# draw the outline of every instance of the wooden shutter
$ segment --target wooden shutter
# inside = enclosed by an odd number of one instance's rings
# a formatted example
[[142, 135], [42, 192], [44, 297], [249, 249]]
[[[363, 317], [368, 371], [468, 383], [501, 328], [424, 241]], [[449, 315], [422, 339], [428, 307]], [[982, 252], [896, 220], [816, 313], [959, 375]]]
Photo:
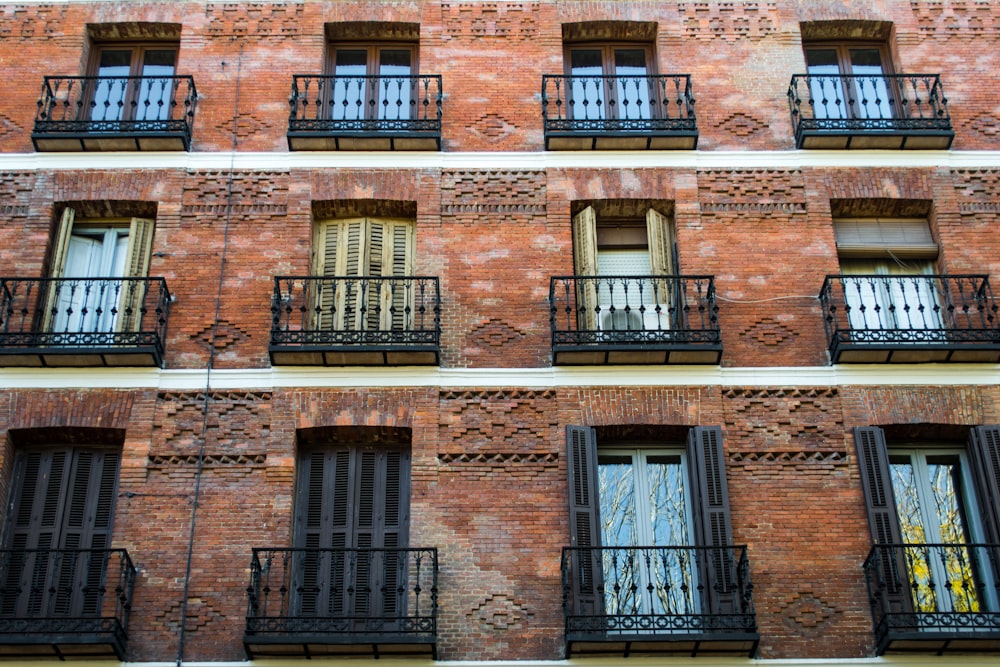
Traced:
[[[69, 248], [75, 216], [74, 209], [67, 207], [63, 212], [55, 236], [52, 249], [52, 255], [50, 265], [50, 277], [55, 278], [63, 277], [64, 270]], [[52, 284], [47, 291], [46, 302], [42, 306], [42, 325], [43, 331], [50, 331], [52, 327], [53, 309], [59, 295], [59, 290], [56, 284]]]
[[992, 544], [1000, 544], [1000, 425], [976, 426], [971, 431], [968, 445], [980, 510], [986, 534], [986, 541]]
[[[878, 427], [855, 427], [854, 432], [859, 468], [869, 524], [875, 549], [880, 545], [901, 544], [902, 538], [892, 488], [887, 446], [882, 429]], [[884, 548], [877, 553], [882, 570], [877, 574], [882, 580], [884, 602], [889, 610], [901, 612], [909, 610], [911, 606], [910, 601], [907, 570], [901, 549]]]
[[397, 589], [405, 586], [405, 557], [392, 552], [382, 553], [348, 552], [343, 549], [406, 549], [408, 542], [410, 454], [404, 451], [350, 447], [315, 449], [300, 457], [296, 520], [296, 546], [310, 550], [298, 555], [298, 572], [293, 576], [300, 594], [296, 603], [299, 613], [327, 615], [392, 615], [405, 598]]
[[[413, 275], [415, 236], [415, 227], [410, 221], [400, 220], [385, 220], [372, 223], [373, 233], [376, 225], [381, 226], [382, 236], [381, 259], [378, 276], [400, 278]], [[385, 330], [406, 330], [412, 328], [414, 301], [413, 286], [412, 282], [390, 280], [382, 283], [380, 294], [378, 328]]]
[[596, 437], [594, 429], [588, 427], [567, 425], [567, 462], [570, 520], [570, 546], [582, 549], [575, 552], [571, 564], [577, 567], [568, 574], [572, 591], [573, 613], [577, 615], [590, 615], [602, 613], [603, 600], [600, 591], [602, 587], [602, 558], [598, 549], [601, 545], [600, 538], [598, 468]]
[[687, 455], [692, 495], [696, 544], [700, 547], [716, 547], [698, 552], [705, 556], [699, 559], [699, 569], [704, 584], [709, 613], [737, 613], [739, 609], [736, 563], [731, 548], [733, 544], [724, 452], [721, 427], [694, 427], [688, 432]]
[[[125, 278], [143, 278], [148, 277], [154, 228], [154, 221], [150, 219], [132, 218], [130, 225], [126, 255]], [[119, 313], [115, 327], [120, 331], [139, 331], [142, 324], [143, 314], [142, 310], [145, 304], [149, 287], [148, 283], [137, 281], [123, 281], [123, 290], [117, 307]], [[151, 302], [150, 309], [155, 307]], [[154, 296], [158, 296], [158, 290]]]
[[675, 271], [673, 260], [674, 246], [672, 225], [668, 218], [654, 209], [649, 209], [646, 216], [647, 230], [647, 239], [651, 270], [654, 275], [673, 275]]
[[[576, 276], [597, 276], [597, 223], [596, 212], [589, 206], [573, 217], [574, 272]], [[578, 326], [585, 331], [597, 331], [597, 310], [598, 305], [597, 286], [592, 280], [582, 283], [578, 283], [576, 293], [577, 309], [581, 316]]]
[[[97, 449], [52, 449], [18, 452], [15, 462], [8, 547], [15, 551], [55, 549], [104, 550], [110, 548], [119, 459], [119, 452]], [[15, 601], [4, 599], [2, 613], [69, 615], [91, 615], [100, 612], [106, 561], [104, 553], [68, 552], [57, 560], [42, 552], [17, 554], [7, 574], [7, 585], [19, 580], [22, 593]]]

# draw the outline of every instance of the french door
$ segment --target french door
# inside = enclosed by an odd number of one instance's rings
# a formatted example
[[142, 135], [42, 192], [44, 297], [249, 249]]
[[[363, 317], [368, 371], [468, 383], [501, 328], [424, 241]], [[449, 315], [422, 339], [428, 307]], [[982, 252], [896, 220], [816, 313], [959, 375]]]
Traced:
[[[96, 71], [97, 79], [93, 84], [90, 121], [162, 121], [170, 118], [173, 93], [173, 77], [175, 73], [176, 49], [172, 48], [105, 48], [100, 51]], [[142, 77], [137, 80], [129, 77]]]

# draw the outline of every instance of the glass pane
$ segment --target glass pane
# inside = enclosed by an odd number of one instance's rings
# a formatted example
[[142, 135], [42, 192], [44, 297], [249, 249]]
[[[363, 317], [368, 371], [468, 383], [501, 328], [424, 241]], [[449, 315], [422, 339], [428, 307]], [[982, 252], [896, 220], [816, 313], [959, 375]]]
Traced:
[[959, 461], [957, 456], [927, 456], [921, 453], [889, 457], [892, 488], [903, 541], [907, 544], [904, 554], [914, 609], [919, 612], [957, 611], [962, 612], [978, 611], [980, 606], [971, 552], [965, 545], [970, 542], [970, 535], [961, 506]]
[[127, 50], [105, 50], [101, 52], [97, 74], [99, 78], [94, 82], [93, 99], [90, 116], [91, 121], [116, 121], [121, 119], [125, 112], [126, 104], [127, 78], [131, 72], [131, 64], [132, 49]]
[[880, 53], [879, 49], [850, 49], [851, 73], [854, 77], [853, 82], [854, 106], [859, 117], [867, 119], [888, 119], [893, 117], [892, 108], [892, 101], [884, 74]]
[[620, 119], [639, 120], [645, 120], [651, 118], [649, 81], [646, 63], [646, 54], [644, 49], [615, 49], [614, 55], [615, 63], [615, 89], [616, 95], [613, 115]]
[[638, 537], [636, 527], [635, 494], [632, 457], [628, 455], [600, 455], [599, 460], [599, 477], [600, 513], [602, 533], [601, 538], [603, 546], [638, 546]]
[[173, 90], [173, 82], [172, 78], [175, 72], [174, 66], [176, 51], [172, 49], [147, 50], [144, 56], [139, 95], [136, 101], [135, 120], [165, 120], [171, 117], [171, 102]]
[[404, 50], [394, 49], [382, 49], [380, 53], [379, 68], [379, 79], [380, 93], [378, 103], [378, 115], [379, 119], [398, 120], [406, 120], [411, 118], [411, 104], [414, 99], [413, 82], [411, 78], [411, 52], [408, 48]]
[[682, 466], [680, 456], [648, 456], [646, 460], [646, 470], [649, 492], [649, 521], [652, 528], [652, 546], [683, 546], [691, 544], [688, 534], [688, 520], [685, 495], [686, 473]]
[[847, 110], [845, 96], [843, 92], [843, 81], [840, 70], [836, 49], [806, 49], [807, 72], [809, 76], [809, 83], [812, 109], [814, 118], [821, 119], [840, 119], [847, 118]]
[[365, 118], [366, 109], [368, 103], [366, 91], [367, 59], [367, 50], [359, 49], [344, 50], [339, 48], [336, 52], [334, 74], [336, 78], [334, 82], [332, 93], [331, 120], [357, 120]]
[[570, 104], [573, 118], [578, 120], [587, 119], [603, 119], [606, 115], [606, 104], [604, 92], [603, 67], [602, 51], [598, 49], [575, 49], [570, 52], [571, 95]]

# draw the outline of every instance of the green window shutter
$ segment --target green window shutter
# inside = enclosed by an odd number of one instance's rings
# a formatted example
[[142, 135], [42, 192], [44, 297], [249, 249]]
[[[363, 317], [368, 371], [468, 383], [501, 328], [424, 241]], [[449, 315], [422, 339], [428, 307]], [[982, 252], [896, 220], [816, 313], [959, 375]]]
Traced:
[[570, 546], [583, 549], [575, 553], [569, 574], [575, 615], [600, 614], [603, 606], [603, 599], [601, 594], [603, 566], [600, 552], [594, 549], [601, 546], [599, 510], [598, 466], [596, 436], [593, 428], [569, 425], [567, 429], [567, 465], [568, 477]]
[[739, 610], [736, 564], [731, 549], [733, 543], [724, 450], [721, 427], [694, 427], [688, 431], [687, 456], [691, 488], [696, 546], [716, 548], [700, 552], [699, 568], [705, 587], [706, 597], [711, 613], [733, 613]]
[[973, 428], [970, 433], [969, 448], [980, 512], [985, 529], [987, 542], [1000, 545], [1000, 425], [986, 425]]

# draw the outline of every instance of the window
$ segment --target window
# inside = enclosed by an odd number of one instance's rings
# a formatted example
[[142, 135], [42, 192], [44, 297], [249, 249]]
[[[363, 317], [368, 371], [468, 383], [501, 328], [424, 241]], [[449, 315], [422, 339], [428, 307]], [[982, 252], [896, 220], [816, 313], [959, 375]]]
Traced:
[[343, 330], [398, 329], [413, 328], [414, 282], [399, 279], [413, 275], [415, 226], [411, 220], [367, 217], [322, 221], [315, 226], [313, 261], [313, 276], [337, 278], [319, 283], [314, 298], [318, 315], [318, 328]]
[[46, 309], [49, 330], [59, 332], [95, 332], [130, 331], [139, 326], [145, 299], [145, 283], [121, 279], [146, 277], [149, 267], [154, 221], [142, 218], [120, 219], [77, 219], [73, 208], [67, 207], [63, 212], [55, 241], [51, 265], [53, 278], [49, 298], [54, 307]]
[[942, 307], [944, 296], [940, 293], [940, 284], [933, 277], [938, 248], [932, 237], [928, 221], [924, 218], [843, 218], [833, 221], [841, 268], [844, 293], [850, 327], [855, 330], [904, 329], [944, 329]]
[[653, 280], [657, 277], [675, 274], [673, 231], [670, 219], [653, 208], [646, 209], [645, 218], [599, 218], [593, 207], [589, 206], [573, 218], [575, 274], [579, 277], [597, 277], [582, 284], [582, 297], [587, 305], [583, 311], [587, 330], [616, 331], [670, 329], [673, 309], [672, 287], [669, 281]]
[[566, 73], [571, 83], [571, 114], [574, 119], [600, 120], [605, 119], [636, 120], [647, 120], [653, 117], [651, 99], [657, 99], [655, 88], [651, 90], [650, 76], [654, 74], [652, 49], [649, 45], [633, 44], [576, 44], [566, 47]]
[[994, 586], [998, 562], [982, 544], [1000, 545], [1000, 426], [982, 426], [971, 429], [966, 445], [947, 441], [888, 442], [884, 430], [875, 426], [854, 429], [873, 543], [896, 550], [881, 561], [890, 604], [908, 614], [916, 614], [916, 629], [935, 629], [960, 627], [939, 614], [986, 612], [999, 609]]
[[101, 611], [105, 565], [103, 552], [97, 557], [77, 550], [105, 550], [110, 549], [120, 452], [103, 448], [52, 446], [18, 450], [15, 456], [7, 522], [6, 548], [11, 551], [5, 571], [4, 591], [17, 591], [17, 595], [4, 595], [0, 601], [0, 615], [18, 617], [75, 616], [93, 615]]
[[885, 45], [880, 43], [852, 42], [814, 42], [805, 44], [805, 56], [810, 85], [810, 94], [813, 99], [814, 117], [818, 119], [841, 119], [850, 118], [873, 119], [889, 119], [895, 117], [894, 100], [899, 99], [891, 89], [885, 75], [892, 73]]
[[405, 614], [407, 559], [404, 552], [408, 544], [410, 453], [402, 447], [389, 445], [375, 446], [341, 444], [307, 448], [299, 456], [294, 535], [297, 558], [301, 558], [296, 576], [294, 616], [346, 617], [361, 628], [372, 618], [394, 619]]
[[375, 119], [388, 121], [407, 120], [417, 117], [417, 110], [413, 108], [419, 98], [417, 87], [417, 50], [415, 45], [404, 43], [383, 44], [341, 44], [331, 48], [329, 71], [334, 77], [330, 107], [333, 120], [354, 120]]
[[599, 443], [595, 429], [570, 425], [568, 433], [571, 545], [590, 553], [581, 554], [573, 598], [583, 604], [582, 614], [603, 615], [662, 614], [683, 615], [730, 613], [737, 608], [729, 508], [721, 430], [716, 427], [696, 427], [689, 430], [687, 443]]
[[110, 44], [97, 46], [92, 73], [98, 78], [92, 80], [91, 111], [90, 121], [163, 121], [171, 118], [177, 46], [170, 43], [156, 44]]

